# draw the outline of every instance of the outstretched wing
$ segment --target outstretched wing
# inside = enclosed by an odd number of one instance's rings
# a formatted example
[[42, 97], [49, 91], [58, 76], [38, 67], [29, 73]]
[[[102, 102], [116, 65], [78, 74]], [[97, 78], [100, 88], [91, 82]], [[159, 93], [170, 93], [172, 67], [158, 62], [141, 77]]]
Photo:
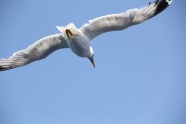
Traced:
[[6, 59], [0, 59], [0, 71], [8, 70], [14, 68], [18, 67], [23, 66], [37, 60], [43, 59], [56, 50], [63, 48], [68, 48], [68, 46], [65, 39], [62, 34], [56, 34], [54, 35], [48, 36], [36, 42], [32, 45], [25, 49], [17, 52], [15, 53], [10, 57]]
[[161, 12], [168, 7], [173, 0], [162, 0], [160, 1], [158, 0], [153, 3], [148, 3], [150, 4], [146, 6], [138, 9], [132, 9], [122, 13], [118, 14], [113, 14], [100, 17], [89, 21], [89, 23], [82, 26], [80, 29], [89, 40], [91, 40], [95, 37], [103, 33], [111, 31], [122, 30], [127, 28], [130, 26], [134, 25], [139, 24], [155, 16]]

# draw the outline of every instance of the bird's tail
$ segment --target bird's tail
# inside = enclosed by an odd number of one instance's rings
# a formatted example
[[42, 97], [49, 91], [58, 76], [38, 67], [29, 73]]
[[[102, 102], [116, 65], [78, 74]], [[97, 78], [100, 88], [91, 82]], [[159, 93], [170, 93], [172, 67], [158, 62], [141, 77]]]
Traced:
[[62, 33], [64, 33], [66, 28], [61, 26], [56, 26], [57, 29]]
[[75, 28], [76, 29], [78, 28], [72, 23], [68, 24], [66, 27], [60, 26], [56, 26], [56, 27], [61, 33], [65, 33], [66, 28], [67, 29], [69, 29], [73, 32], [76, 32]]
[[66, 27], [60, 26], [56, 26], [56, 27], [60, 32], [64, 34], [65, 40], [68, 41], [68, 37], [66, 33], [66, 29], [69, 29], [73, 34], [77, 34], [77, 30], [76, 26], [72, 23], [68, 24]]

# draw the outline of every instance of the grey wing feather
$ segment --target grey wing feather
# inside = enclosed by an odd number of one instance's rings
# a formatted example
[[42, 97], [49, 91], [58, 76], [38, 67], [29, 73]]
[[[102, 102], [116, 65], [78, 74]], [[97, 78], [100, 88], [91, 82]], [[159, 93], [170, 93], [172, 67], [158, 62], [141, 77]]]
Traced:
[[53, 52], [59, 49], [64, 48], [68, 48], [68, 46], [65, 39], [62, 34], [57, 34], [49, 36], [48, 36], [34, 43], [34, 44], [23, 50], [21, 50], [15, 53], [10, 57], [6, 59], [0, 59], [0, 71], [8, 70], [14, 68], [18, 67], [23, 66], [37, 60], [43, 59]]
[[162, 0], [160, 1], [158, 0], [153, 3], [148, 3], [150, 4], [146, 6], [138, 9], [132, 9], [122, 13], [118, 14], [113, 14], [100, 17], [89, 21], [89, 23], [82, 26], [80, 29], [89, 40], [91, 40], [95, 37], [101, 34], [106, 32], [113, 31], [122, 30], [127, 28], [130, 26], [134, 25], [139, 24], [153, 17], [161, 12], [168, 7], [172, 0]]

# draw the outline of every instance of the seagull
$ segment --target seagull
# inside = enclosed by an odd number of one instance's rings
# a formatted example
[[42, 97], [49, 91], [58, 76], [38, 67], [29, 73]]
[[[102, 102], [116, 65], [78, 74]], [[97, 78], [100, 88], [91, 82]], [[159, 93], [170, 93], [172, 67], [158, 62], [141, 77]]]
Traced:
[[84, 57], [89, 59], [95, 68], [94, 57], [94, 51], [92, 47], [90, 45], [90, 41], [100, 34], [105, 33], [110, 31], [114, 31], [123, 30], [131, 26], [139, 24], [155, 16], [161, 12], [165, 9], [171, 4], [173, 0], [157, 0], [153, 3], [150, 3], [145, 6], [141, 8], [137, 8], [128, 10], [124, 12], [117, 14], [112, 14], [104, 16], [99, 17], [92, 20], [91, 20], [78, 29], [73, 23], [71, 23], [64, 27], [62, 26], [56, 26], [56, 28], [61, 32], [58, 34], [56, 34], [45, 37], [39, 40], [25, 49], [14, 53], [13, 55], [6, 59], [0, 59], [0, 71], [3, 71], [23, 66], [35, 61], [40, 60], [45, 58], [53, 52], [59, 49], [66, 48], [70, 48], [74, 53], [80, 57]]

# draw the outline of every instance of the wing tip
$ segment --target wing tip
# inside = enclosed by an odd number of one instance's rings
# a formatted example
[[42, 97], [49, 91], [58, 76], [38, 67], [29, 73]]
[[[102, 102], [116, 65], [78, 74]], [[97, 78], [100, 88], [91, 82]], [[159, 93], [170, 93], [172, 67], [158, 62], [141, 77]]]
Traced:
[[174, 0], [166, 0], [166, 2], [170, 5], [173, 1]]
[[8, 65], [8, 60], [4, 59], [0, 59], [0, 71], [4, 71], [9, 70], [13, 68], [13, 65], [12, 67], [9, 63]]
[[0, 66], [0, 71], [5, 71], [10, 69], [12, 68]]
[[168, 7], [173, 1], [174, 0], [156, 0], [154, 3], [154, 7], [156, 7], [155, 11], [153, 15], [154, 16], [155, 16], [160, 13]]

